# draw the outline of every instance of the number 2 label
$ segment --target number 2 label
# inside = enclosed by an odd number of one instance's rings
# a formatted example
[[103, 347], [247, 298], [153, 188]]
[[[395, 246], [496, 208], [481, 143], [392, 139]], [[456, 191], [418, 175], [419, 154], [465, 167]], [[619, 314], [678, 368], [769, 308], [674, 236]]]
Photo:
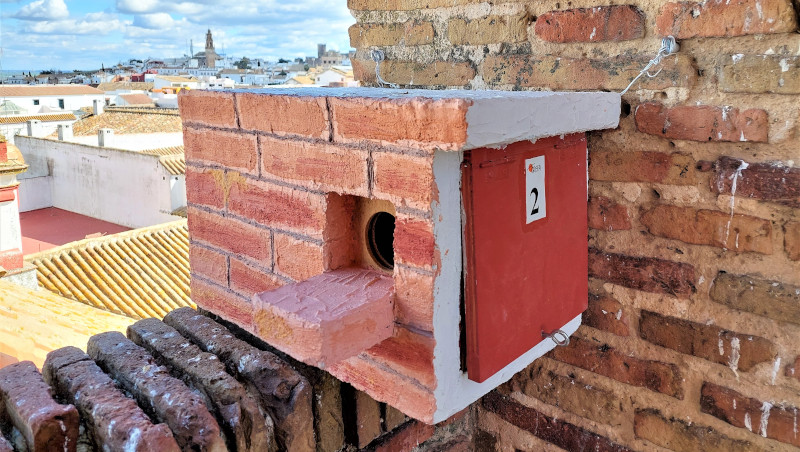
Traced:
[[545, 156], [538, 156], [524, 161], [525, 167], [524, 167], [526, 183], [526, 202], [525, 204], [526, 224], [546, 217], [545, 169]]

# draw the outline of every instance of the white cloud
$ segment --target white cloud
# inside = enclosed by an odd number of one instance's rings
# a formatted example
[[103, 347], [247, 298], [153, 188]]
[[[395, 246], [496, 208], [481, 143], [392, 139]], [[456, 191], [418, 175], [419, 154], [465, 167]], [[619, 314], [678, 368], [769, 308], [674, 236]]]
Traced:
[[24, 32], [38, 34], [71, 35], [106, 35], [114, 31], [124, 28], [126, 22], [119, 20], [116, 15], [102, 12], [96, 13], [89, 13], [81, 19], [72, 19], [49, 21], [36, 22], [32, 23], [23, 29]]
[[116, 7], [120, 12], [133, 14], [142, 13], [148, 13], [157, 12], [165, 9], [164, 6], [160, 6], [160, 3], [168, 3], [166, 2], [159, 2], [159, 0], [116, 0]]
[[69, 17], [69, 12], [64, 0], [37, 0], [24, 6], [16, 13], [12, 17], [19, 19], [33, 21], [66, 19], [65, 18]]
[[154, 13], [150, 14], [134, 15], [133, 26], [150, 29], [167, 30], [171, 30], [176, 25], [174, 20], [170, 14], [166, 13]]

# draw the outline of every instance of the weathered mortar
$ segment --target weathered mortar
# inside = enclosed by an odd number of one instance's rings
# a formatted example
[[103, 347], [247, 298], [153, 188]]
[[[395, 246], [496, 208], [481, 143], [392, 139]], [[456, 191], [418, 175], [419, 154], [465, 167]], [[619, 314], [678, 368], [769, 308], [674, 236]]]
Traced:
[[[797, 29], [798, 3], [785, 0], [669, 4], [664, 1], [635, 1], [628, 4], [642, 13], [642, 35], [617, 33], [608, 3], [584, 1], [509, 2], [386, 0], [350, 0], [348, 4], [357, 21], [350, 31], [357, 53], [354, 69], [366, 85], [376, 85], [371, 49], [384, 50], [381, 77], [404, 88], [466, 87], [474, 89], [621, 90], [655, 54], [662, 34], [676, 34], [682, 47], [678, 55], [664, 59], [664, 71], [654, 78], [643, 77], [623, 99], [628, 104], [618, 129], [590, 135], [589, 245], [601, 252], [592, 264], [596, 277], [590, 279], [590, 306], [574, 347], [541, 360], [500, 390], [513, 398], [484, 400], [477, 438], [488, 447], [531, 450], [592, 444], [608, 450], [650, 450], [656, 445], [675, 450], [778, 450], [800, 445], [796, 435], [779, 430], [782, 415], [793, 415], [800, 406], [800, 381], [794, 373], [800, 327], [794, 322], [800, 305], [800, 293], [761, 289], [755, 302], [732, 298], [730, 286], [797, 287], [800, 282], [800, 210], [797, 206], [799, 132], [797, 115], [800, 39]], [[609, 353], [644, 366], [674, 369], [678, 390], [675, 398], [648, 389], [666, 382], [645, 380], [638, 386], [625, 368], [600, 363]], [[707, 392], [701, 408], [701, 387], [713, 384], [740, 393], [740, 405], [765, 402], [778, 407], [729, 418], [710, 408], [718, 393]], [[711, 138], [702, 121], [719, 128], [733, 109], [754, 110], [761, 119], [737, 124], [755, 132], [763, 142], [741, 141], [741, 129], [724, 128]], [[636, 124], [638, 106], [647, 102], [683, 108], [677, 129], [672, 121]], [[547, 432], [556, 424], [523, 423], [536, 412], [567, 422], [559, 439]], [[680, 318], [681, 331], [651, 331], [653, 315]], [[750, 337], [764, 347], [752, 357], [758, 362], [745, 372], [742, 342]], [[598, 16], [609, 18], [606, 30], [586, 36], [587, 25], [595, 29]], [[419, 29], [430, 24], [434, 33], [421, 40]], [[649, 311], [650, 324], [640, 325], [641, 311]], [[692, 220], [691, 226], [676, 221], [676, 213]], [[739, 158], [752, 166], [737, 173]], [[600, 9], [547, 14], [580, 7]], [[647, 265], [648, 273], [631, 271], [639, 264]], [[676, 264], [692, 272], [672, 273]], [[407, 39], [398, 29], [409, 30], [414, 39]], [[559, 33], [552, 31], [560, 19], [564, 21]], [[732, 176], [740, 190], [732, 195]], [[717, 347], [720, 356], [707, 356]]]

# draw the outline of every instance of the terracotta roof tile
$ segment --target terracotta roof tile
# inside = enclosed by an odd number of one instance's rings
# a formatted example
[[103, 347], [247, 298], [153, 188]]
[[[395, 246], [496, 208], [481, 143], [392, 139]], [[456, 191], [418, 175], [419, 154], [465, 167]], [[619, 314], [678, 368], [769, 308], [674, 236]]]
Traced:
[[115, 109], [107, 109], [102, 114], [89, 116], [81, 119], [73, 124], [73, 132], [75, 136], [81, 136], [96, 135], [100, 128], [112, 128], [116, 134], [161, 133], [182, 133], [182, 122], [180, 116], [175, 114], [156, 111], [160, 109], [131, 109], [127, 111], [117, 108]]
[[173, 222], [129, 231], [104, 237], [84, 240], [28, 256], [26, 260], [36, 266], [39, 283], [48, 290], [94, 307], [125, 315], [132, 318], [162, 317], [171, 310], [183, 306], [195, 306], [189, 298], [188, 229], [186, 219]]
[[183, 144], [178, 146], [173, 146], [161, 148], [145, 150], [139, 151], [144, 154], [163, 156], [166, 155], [172, 155], [177, 154], [184, 155], [184, 148]]
[[30, 120], [39, 120], [43, 122], [54, 121], [62, 121], [77, 120], [76, 116], [72, 113], [61, 113], [59, 114], [29, 115], [23, 116], [6, 116], [0, 117], [0, 124], [24, 123]]
[[120, 97], [126, 101], [130, 105], [152, 105], [154, 102], [150, 97], [145, 94], [127, 94], [125, 95], [120, 95]]
[[100, 83], [96, 88], [105, 92], [121, 90], [128, 90], [149, 91], [153, 89], [155, 83], [149, 82], [110, 82], [106, 83]]
[[0, 85], [0, 97], [17, 97], [32, 96], [65, 95], [101, 95], [105, 93], [98, 89], [85, 85]]
[[172, 175], [185, 175], [186, 169], [185, 156], [182, 154], [174, 154], [170, 155], [164, 155], [159, 157], [159, 161], [162, 166]]

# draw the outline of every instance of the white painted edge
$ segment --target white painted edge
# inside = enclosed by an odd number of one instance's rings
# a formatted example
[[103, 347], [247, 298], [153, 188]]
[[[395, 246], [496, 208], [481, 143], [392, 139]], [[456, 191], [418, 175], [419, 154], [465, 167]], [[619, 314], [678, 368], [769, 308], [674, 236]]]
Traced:
[[[436, 152], [434, 156], [433, 171], [440, 198], [432, 203], [434, 223], [434, 236], [441, 253], [441, 267], [435, 280], [433, 322], [435, 344], [434, 351], [434, 368], [437, 384], [434, 394], [437, 407], [432, 421], [437, 424], [465, 408], [496, 387], [509, 380], [512, 376], [555, 347], [555, 343], [550, 340], [544, 340], [482, 383], [472, 382], [460, 368], [459, 328], [460, 318], [460, 294], [462, 263], [461, 233], [463, 225], [460, 194], [462, 152]], [[568, 335], [572, 335], [582, 323], [580, 314], [561, 328]]]
[[493, 148], [501, 148], [509, 144], [521, 141], [535, 141], [540, 138], [593, 130], [612, 129], [618, 127], [621, 108], [621, 96], [617, 93], [593, 92], [558, 92], [536, 97], [501, 96], [474, 99], [466, 114], [467, 128], [467, 140], [463, 150], [486, 147]]

